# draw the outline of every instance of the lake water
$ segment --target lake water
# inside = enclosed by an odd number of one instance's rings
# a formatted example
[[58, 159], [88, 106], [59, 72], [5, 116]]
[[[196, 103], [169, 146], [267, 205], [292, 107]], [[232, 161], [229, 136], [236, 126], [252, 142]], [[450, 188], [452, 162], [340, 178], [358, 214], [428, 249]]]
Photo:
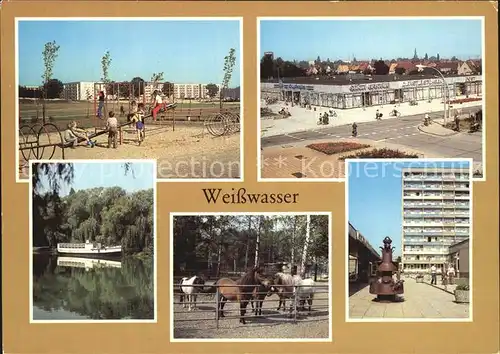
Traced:
[[110, 260], [52, 256], [37, 254], [33, 254], [33, 320], [154, 320], [154, 271], [152, 258], [144, 260], [135, 258], [109, 259]]

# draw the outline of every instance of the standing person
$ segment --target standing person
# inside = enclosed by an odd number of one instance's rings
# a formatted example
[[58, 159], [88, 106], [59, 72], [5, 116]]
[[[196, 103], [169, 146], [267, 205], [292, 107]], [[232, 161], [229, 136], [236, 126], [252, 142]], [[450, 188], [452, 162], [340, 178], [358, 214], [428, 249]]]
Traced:
[[455, 270], [453, 266], [453, 265], [450, 264], [449, 269], [448, 267], [447, 275], [449, 279], [449, 284], [453, 284], [453, 280], [455, 276]]
[[155, 90], [153, 93], [153, 105], [152, 114], [153, 120], [157, 121], [157, 115], [159, 112], [164, 106], [162, 99], [158, 90]]
[[98, 118], [102, 119], [105, 97], [104, 91], [100, 91], [98, 95], [98, 105], [97, 114], [96, 114]]
[[352, 125], [352, 135], [353, 137], [357, 137], [357, 124], [354, 122]]
[[455, 129], [458, 133], [460, 130], [460, 120], [458, 114], [459, 113], [455, 113], [454, 117]]
[[106, 123], [106, 129], [108, 132], [108, 148], [110, 148], [112, 143], [114, 148], [116, 149], [117, 145], [118, 126], [118, 122], [113, 111], [109, 111], [109, 116]]
[[145, 136], [145, 108], [143, 103], [139, 103], [137, 111], [137, 116], [138, 118], [136, 123], [136, 127], [138, 140], [138, 144], [141, 145], [141, 144], [144, 140]]
[[437, 267], [436, 269], [435, 265], [432, 265], [430, 269], [431, 275], [431, 285], [436, 285], [437, 279], [436, 281], [437, 271]]

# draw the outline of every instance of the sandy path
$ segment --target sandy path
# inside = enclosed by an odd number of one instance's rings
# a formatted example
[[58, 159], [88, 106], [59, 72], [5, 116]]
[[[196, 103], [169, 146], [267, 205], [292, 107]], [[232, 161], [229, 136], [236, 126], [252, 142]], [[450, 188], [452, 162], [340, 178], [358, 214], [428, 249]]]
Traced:
[[[82, 146], [72, 149], [64, 149], [64, 156], [65, 160], [78, 159], [155, 159], [163, 165], [170, 165], [170, 172], [166, 175], [164, 166], [158, 166], [158, 178], [239, 178], [240, 142], [240, 134], [221, 137], [214, 137], [200, 126], [178, 126], [173, 132], [171, 127], [165, 128], [147, 127], [145, 140], [139, 147], [135, 140], [137, 135], [130, 133], [124, 133], [124, 143], [115, 149], [107, 147], [107, 134], [95, 138], [97, 146], [93, 148]], [[37, 157], [43, 159], [49, 158], [52, 151], [51, 147]], [[62, 150], [57, 148], [52, 159], [62, 159]], [[21, 176], [27, 176], [25, 169], [22, 169]], [[221, 165], [231, 166], [228, 168], [220, 168]], [[24, 157], [19, 153], [21, 163]], [[33, 155], [29, 159], [36, 159]], [[28, 150], [24, 153], [28, 156]], [[40, 141], [48, 140], [45, 138]]]

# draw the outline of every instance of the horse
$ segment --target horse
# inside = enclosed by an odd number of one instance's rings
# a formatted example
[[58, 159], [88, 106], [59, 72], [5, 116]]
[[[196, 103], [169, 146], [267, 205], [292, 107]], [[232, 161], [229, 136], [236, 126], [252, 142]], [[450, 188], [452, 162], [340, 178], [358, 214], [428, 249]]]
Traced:
[[[254, 309], [254, 314], [260, 316], [262, 315], [262, 305], [265, 298], [272, 295], [272, 293], [270, 290], [270, 285], [266, 286], [261, 284], [255, 288], [252, 294], [252, 298], [250, 301], [253, 311]], [[254, 306], [254, 301], [255, 303], [255, 309]]]
[[[255, 288], [260, 285], [269, 286], [269, 280], [266, 280], [260, 267], [255, 267], [249, 271], [242, 277], [236, 281], [228, 278], [221, 278], [215, 283], [215, 287], [219, 289], [219, 308], [217, 309], [220, 317], [225, 317], [223, 310], [224, 306], [227, 301], [235, 301], [240, 303], [240, 318], [239, 323], [246, 324], [244, 317], [246, 312], [246, 308], [252, 297], [252, 293]], [[237, 287], [234, 285], [242, 285]]]
[[315, 289], [314, 287], [315, 283], [313, 279], [307, 278], [309, 279], [304, 279], [300, 281], [297, 285], [298, 285], [296, 292], [296, 297], [300, 310], [305, 310], [305, 303], [307, 300], [308, 306], [308, 312], [311, 313], [312, 304], [314, 295]]
[[[278, 293], [279, 299], [279, 304], [277, 310], [279, 311], [281, 308], [282, 303], [283, 305], [283, 310], [286, 311], [286, 298], [291, 299], [295, 294], [295, 287], [302, 279], [300, 276], [296, 275], [293, 276], [289, 274], [281, 273], [283, 272], [279, 272], [275, 274], [273, 281], [273, 285], [274, 284], [279, 286], [272, 286], [270, 291]], [[290, 313], [292, 310], [292, 304], [290, 307]]]
[[197, 294], [203, 292], [203, 288], [200, 286], [191, 286], [194, 285], [204, 285], [205, 281], [201, 278], [196, 275], [190, 278], [183, 277], [179, 285], [180, 285], [181, 294], [180, 297], [180, 303], [183, 303], [183, 307], [186, 308], [186, 304], [183, 299], [186, 298], [189, 307], [188, 311], [191, 311], [192, 309], [196, 310], [196, 304]]

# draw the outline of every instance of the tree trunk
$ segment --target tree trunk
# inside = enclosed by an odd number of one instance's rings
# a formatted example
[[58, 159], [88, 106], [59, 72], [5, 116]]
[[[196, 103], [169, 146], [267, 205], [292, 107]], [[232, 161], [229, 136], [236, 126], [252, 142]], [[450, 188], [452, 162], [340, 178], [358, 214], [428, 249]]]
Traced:
[[42, 119], [44, 125], [46, 122], [46, 99], [47, 95], [46, 88], [44, 88], [43, 91], [42, 112]]
[[263, 222], [262, 218], [264, 217], [260, 216], [259, 215], [258, 221], [259, 223], [256, 242], [255, 251], [255, 253], [254, 266], [258, 266], [259, 262], [259, 251], [260, 239], [260, 235], [262, 227], [262, 222]]
[[295, 237], [297, 221], [297, 216], [294, 216], [294, 220], [293, 227], [291, 245], [291, 260], [290, 262], [292, 267], [293, 267], [295, 260]]
[[305, 276], [305, 270], [307, 255], [309, 239], [310, 239], [310, 215], [307, 215], [306, 230], [306, 237], [303, 248], [301, 265], [300, 272], [301, 277], [304, 278]]
[[251, 216], [249, 216], [248, 219], [248, 224], [247, 239], [245, 255], [245, 272], [247, 271], [248, 267], [249, 248], [250, 239], [251, 223]]

